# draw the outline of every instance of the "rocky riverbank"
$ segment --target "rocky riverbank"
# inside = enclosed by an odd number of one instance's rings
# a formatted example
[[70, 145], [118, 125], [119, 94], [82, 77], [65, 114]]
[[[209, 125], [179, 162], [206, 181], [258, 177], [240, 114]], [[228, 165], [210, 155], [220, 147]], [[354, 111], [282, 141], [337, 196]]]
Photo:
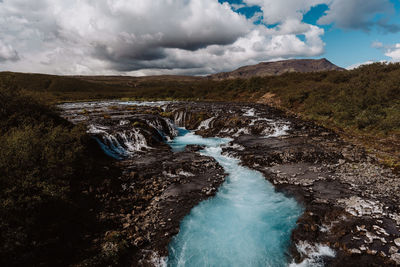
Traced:
[[[304, 205], [305, 211], [292, 235], [292, 244], [290, 252], [295, 262], [324, 263], [330, 266], [375, 266], [400, 264], [400, 224], [399, 195], [400, 177], [389, 169], [385, 169], [361, 149], [345, 142], [332, 132], [308, 122], [289, 117], [266, 105], [222, 103], [154, 103], [149, 106], [140, 106], [117, 102], [103, 102], [95, 104], [83, 103], [63, 105], [63, 116], [74, 122], [84, 122], [110, 155], [119, 160], [115, 162], [123, 171], [123, 175], [118, 179], [116, 191], [112, 194], [103, 193], [98, 196], [104, 204], [104, 208], [98, 218], [106, 222], [112, 221], [108, 231], [102, 234], [95, 242], [105, 255], [117, 258], [126, 265], [155, 265], [162, 257], [167, 256], [167, 246], [172, 236], [179, 231], [179, 223], [192, 207], [207, 197], [214, 195], [225, 176], [220, 166], [213, 160], [196, 153], [199, 147], [189, 147], [183, 152], [172, 152], [165, 142], [177, 135], [172, 124], [186, 127], [203, 136], [231, 137], [233, 141], [224, 148], [224, 152], [241, 159], [243, 164], [262, 173], [277, 189], [294, 197]], [[325, 252], [328, 248], [335, 251], [335, 257]]]
[[219, 186], [225, 179], [225, 174], [222, 168], [211, 158], [195, 153], [201, 148], [196, 146], [188, 146], [184, 152], [172, 152], [170, 148], [165, 142], [178, 134], [175, 128], [171, 126], [173, 122], [158, 115], [164, 111], [157, 107], [140, 107], [127, 105], [109, 104], [77, 104], [70, 106], [64, 107], [63, 116], [76, 123], [81, 122], [86, 124], [89, 132], [97, 139], [107, 154], [116, 159], [115, 164], [122, 171], [122, 175], [116, 180], [110, 181], [109, 186], [101, 189], [97, 195], [97, 199], [103, 204], [99, 217], [100, 224], [107, 225], [106, 230], [94, 240], [94, 246], [100, 250], [100, 255], [86, 261], [81, 265], [104, 263], [115, 265], [150, 266], [157, 265], [167, 254], [167, 247], [172, 237], [178, 233], [180, 221], [196, 205], [203, 200], [215, 194]]

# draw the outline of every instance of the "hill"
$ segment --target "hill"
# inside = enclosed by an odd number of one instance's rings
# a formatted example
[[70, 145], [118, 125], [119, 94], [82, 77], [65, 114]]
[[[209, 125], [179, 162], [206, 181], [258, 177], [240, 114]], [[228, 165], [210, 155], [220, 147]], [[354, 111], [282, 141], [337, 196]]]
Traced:
[[327, 71], [336, 70], [345, 70], [335, 65], [326, 59], [324, 58], [322, 59], [315, 60], [313, 59], [299, 59], [287, 60], [271, 62], [262, 62], [258, 64], [254, 65], [244, 66], [237, 69], [231, 72], [227, 72], [219, 73], [208, 76], [209, 78], [217, 80], [227, 79], [244, 78], [249, 78], [257, 76], [261, 77], [270, 76], [280, 75], [285, 73], [298, 72], [302, 73], [315, 72]]

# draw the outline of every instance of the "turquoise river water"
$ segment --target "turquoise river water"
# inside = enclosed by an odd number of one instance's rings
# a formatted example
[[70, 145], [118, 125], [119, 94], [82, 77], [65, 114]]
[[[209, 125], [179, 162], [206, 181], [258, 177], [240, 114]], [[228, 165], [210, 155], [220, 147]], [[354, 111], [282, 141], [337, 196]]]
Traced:
[[296, 221], [302, 212], [302, 208], [295, 200], [275, 191], [273, 187], [260, 172], [249, 169], [240, 165], [240, 160], [222, 154], [221, 145], [226, 144], [231, 140], [220, 138], [205, 138], [180, 128], [180, 135], [170, 142], [170, 146], [176, 151], [183, 150], [186, 145], [192, 144], [205, 145], [205, 149], [200, 152], [204, 155], [213, 157], [224, 169], [228, 176], [226, 180], [220, 188], [216, 196], [202, 202], [191, 210], [181, 223], [179, 233], [174, 237], [169, 246], [169, 256], [167, 260], [167, 266], [264, 266], [288, 266], [290, 260], [287, 253], [291, 232], [296, 225]]

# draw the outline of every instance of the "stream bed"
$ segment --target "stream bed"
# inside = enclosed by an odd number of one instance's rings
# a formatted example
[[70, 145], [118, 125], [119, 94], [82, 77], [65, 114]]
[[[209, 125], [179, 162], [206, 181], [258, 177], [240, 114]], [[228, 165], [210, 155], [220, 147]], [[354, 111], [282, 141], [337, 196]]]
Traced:
[[290, 260], [287, 253], [292, 229], [296, 226], [296, 221], [302, 213], [302, 209], [295, 200], [275, 191], [273, 187], [260, 172], [241, 166], [239, 160], [222, 154], [222, 146], [231, 140], [227, 138], [204, 138], [191, 132], [180, 129], [180, 135], [172, 140], [170, 145], [174, 151], [182, 151], [186, 145], [205, 145], [201, 154], [215, 159], [224, 169], [228, 176], [225, 182], [220, 188], [215, 197], [202, 202], [191, 210], [181, 223], [180, 232], [172, 240], [169, 246], [168, 266], [287, 266]]
[[[400, 225], [399, 196], [400, 180], [397, 174], [381, 166], [362, 149], [344, 141], [334, 132], [309, 122], [286, 116], [280, 111], [266, 105], [250, 103], [150, 102], [108, 100], [92, 102], [66, 103], [59, 105], [61, 116], [73, 123], [86, 125], [90, 135], [96, 139], [116, 169], [121, 171], [120, 176], [108, 181], [114, 187], [102, 187], [99, 197], [105, 204], [100, 217], [102, 225], [109, 225], [95, 242], [102, 252], [117, 257], [129, 255], [127, 260], [134, 266], [338, 266], [393, 266], [400, 263]], [[110, 239], [109, 233], [115, 234], [119, 239]]]

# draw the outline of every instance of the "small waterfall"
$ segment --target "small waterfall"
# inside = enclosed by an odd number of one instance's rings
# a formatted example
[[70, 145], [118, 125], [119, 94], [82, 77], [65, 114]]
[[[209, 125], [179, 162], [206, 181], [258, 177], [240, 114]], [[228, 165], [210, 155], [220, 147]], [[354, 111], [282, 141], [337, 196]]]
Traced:
[[150, 148], [147, 144], [146, 138], [141, 134], [139, 130], [133, 129], [130, 131], [118, 132], [114, 134], [109, 134], [103, 135], [103, 140], [106, 145], [112, 150], [118, 154], [122, 156], [127, 156], [131, 155], [136, 152], [141, 151], [144, 149], [148, 149]]
[[90, 125], [88, 132], [96, 135], [96, 139], [106, 154], [115, 158], [119, 159], [130, 156], [139, 151], [143, 151], [145, 149], [150, 149], [147, 143], [145, 136], [141, 133], [139, 129], [133, 128], [129, 130], [123, 130], [119, 132], [115, 132], [111, 133], [107, 132], [107, 128], [103, 126]]
[[[117, 125], [111, 126], [106, 126], [95, 124], [89, 125], [87, 133], [95, 135], [96, 139], [106, 154], [117, 159], [128, 157], [138, 152], [151, 148], [148, 144], [147, 140], [159, 140], [170, 141], [171, 139], [179, 134], [178, 130], [174, 124], [170, 119], [161, 117], [153, 116], [155, 117], [147, 117], [140, 120], [141, 124], [145, 124], [157, 131], [158, 135], [147, 128], [143, 129], [138, 127], [132, 127], [129, 120], [120, 120]], [[181, 123], [186, 114], [182, 112], [179, 114]]]
[[127, 149], [128, 153], [130, 152], [141, 151], [144, 149], [148, 149], [150, 148], [147, 144], [146, 138], [140, 132], [138, 129], [132, 129], [127, 136], [126, 131], [118, 135], [123, 139], [123, 144]]
[[166, 118], [161, 118], [163, 119], [156, 118], [156, 119], [149, 121], [147, 121], [147, 124], [157, 130], [158, 133], [165, 139], [170, 140], [174, 137], [178, 135], [178, 130], [177, 130], [175, 125], [174, 124], [170, 119]]
[[109, 129], [109, 127], [100, 125], [99, 125], [89, 125], [87, 132], [87, 133], [94, 134], [99, 134], [108, 133], [105, 131]]
[[163, 110], [164, 113], [167, 109], [168, 107], [168, 104], [166, 104], [159, 107]]
[[[286, 135], [288, 130], [290, 129], [289, 125], [285, 124], [283, 124], [273, 123], [273, 128], [271, 129], [269, 128], [264, 129], [261, 133], [263, 135], [265, 135], [265, 137], [278, 137]], [[272, 133], [271, 131], [272, 130]]]
[[112, 157], [120, 158], [126, 156], [128, 156], [127, 155], [124, 148], [121, 145], [116, 136], [110, 134], [106, 134], [102, 136], [103, 141], [102, 144], [103, 144], [102, 148], [108, 154], [114, 156]]
[[259, 118], [255, 119], [252, 119], [249, 125], [249, 126], [253, 126], [257, 124], [256, 123], [264, 122], [268, 123], [273, 122], [273, 120], [265, 118]]
[[176, 136], [180, 133], [179, 132], [176, 127], [174, 123], [169, 119], [165, 119], [165, 121], [167, 125], [169, 131], [171, 135], [175, 137]]
[[156, 129], [160, 136], [164, 138], [168, 137], [163, 130], [164, 130], [164, 128], [159, 120], [156, 120], [152, 121], [147, 121], [147, 124], [155, 129]]
[[186, 117], [186, 111], [180, 111], [177, 113], [175, 113], [174, 119], [175, 125], [182, 127], [185, 127]]
[[210, 128], [211, 126], [212, 128], [212, 122], [214, 121], [215, 117], [211, 117], [211, 118], [205, 120], [201, 122], [198, 128], [196, 129], [199, 130], [206, 130]]
[[252, 108], [245, 110], [245, 111], [243, 115], [244, 116], [252, 117], [256, 116], [255, 111], [255, 109], [253, 108]]

